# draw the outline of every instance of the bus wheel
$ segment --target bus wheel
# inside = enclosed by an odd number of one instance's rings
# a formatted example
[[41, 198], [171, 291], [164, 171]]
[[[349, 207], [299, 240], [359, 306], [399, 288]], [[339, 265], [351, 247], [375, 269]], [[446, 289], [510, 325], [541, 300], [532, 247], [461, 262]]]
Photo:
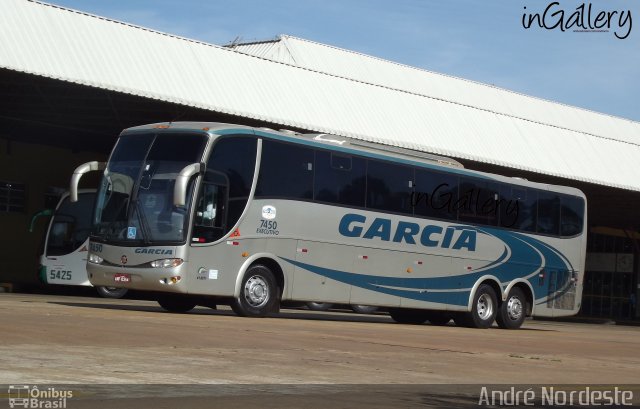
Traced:
[[101, 286], [97, 286], [96, 290], [99, 295], [104, 298], [111, 298], [115, 299], [122, 298], [128, 291], [128, 289], [124, 288], [107, 287]]
[[398, 308], [389, 308], [389, 313], [392, 319], [398, 323], [405, 324], [412, 324], [416, 325], [423, 324], [427, 319], [427, 312], [423, 310], [416, 309]]
[[451, 318], [451, 315], [445, 312], [441, 311], [431, 311], [433, 312], [429, 312], [427, 316], [427, 320], [433, 325], [438, 326], [442, 326], [446, 325], [450, 322]]
[[497, 298], [495, 292], [491, 286], [483, 284], [478, 287], [472, 303], [472, 311], [469, 313], [462, 313], [455, 316], [454, 319], [457, 325], [474, 328], [489, 328], [495, 319], [497, 314]]
[[231, 307], [235, 313], [241, 316], [252, 317], [263, 317], [277, 309], [278, 298], [276, 281], [270, 269], [263, 265], [253, 265], [245, 273], [243, 278], [239, 297], [235, 298], [231, 303]]
[[350, 307], [355, 313], [364, 314], [372, 314], [377, 311], [378, 307], [374, 306], [362, 305], [350, 305]]
[[165, 310], [169, 312], [176, 313], [185, 313], [196, 307], [196, 303], [189, 299], [184, 297], [167, 295], [165, 296], [161, 296], [157, 301], [161, 307]]
[[497, 315], [496, 320], [500, 328], [507, 329], [516, 329], [520, 328], [524, 321], [526, 316], [527, 306], [527, 301], [523, 291], [519, 288], [515, 287], [511, 289], [507, 298], [502, 304]]
[[309, 310], [316, 311], [326, 311], [330, 309], [333, 305], [331, 303], [313, 302], [307, 302], [306, 305]]

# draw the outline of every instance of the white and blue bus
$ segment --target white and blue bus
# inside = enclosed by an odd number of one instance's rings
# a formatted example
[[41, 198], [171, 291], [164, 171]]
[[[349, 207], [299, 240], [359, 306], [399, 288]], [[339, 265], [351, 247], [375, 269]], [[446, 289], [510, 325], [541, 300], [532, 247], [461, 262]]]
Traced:
[[487, 328], [495, 321], [503, 328], [520, 328], [526, 316], [556, 317], [576, 314], [580, 308], [586, 246], [586, 201], [580, 190], [468, 170], [450, 159], [322, 134], [302, 134], [226, 124], [177, 122], [134, 127], [122, 132], [107, 163], [90, 162], [77, 168], [71, 181], [72, 201], [82, 174], [94, 170], [104, 170], [96, 201], [87, 267], [92, 285], [156, 291], [160, 305], [168, 311], [186, 312], [203, 302], [229, 303], [237, 315], [259, 317], [278, 310], [281, 301], [321, 302], [385, 307], [396, 322], [445, 324], [453, 318], [458, 325]]

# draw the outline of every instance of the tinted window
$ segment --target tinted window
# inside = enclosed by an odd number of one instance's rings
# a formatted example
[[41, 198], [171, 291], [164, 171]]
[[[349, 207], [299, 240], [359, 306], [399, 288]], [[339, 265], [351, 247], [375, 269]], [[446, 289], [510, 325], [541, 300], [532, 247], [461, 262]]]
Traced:
[[78, 194], [78, 202], [71, 202], [68, 197], [64, 200], [56, 211], [52, 221], [47, 243], [46, 256], [58, 256], [71, 253], [80, 247], [85, 241], [89, 234], [91, 226], [91, 217], [95, 198], [95, 194], [91, 193]]
[[239, 135], [221, 137], [216, 141], [208, 160], [202, 184], [195, 204], [196, 208], [195, 213], [193, 235], [193, 241], [203, 243], [217, 240], [226, 234], [238, 221], [247, 203], [251, 188], [255, 166], [257, 146], [257, 141], [253, 136]]
[[583, 198], [563, 195], [561, 197], [561, 236], [572, 236], [580, 234], [583, 228], [584, 202]]
[[536, 228], [537, 212], [537, 190], [507, 185], [503, 190], [503, 199], [505, 200], [501, 205], [500, 226], [526, 231], [535, 232]]
[[457, 216], [454, 206], [458, 198], [458, 178], [456, 175], [443, 173], [422, 169], [415, 169], [415, 185], [412, 200], [414, 208], [414, 214], [418, 216], [430, 217], [449, 220], [456, 220]]
[[479, 179], [471, 178], [460, 178], [459, 197], [455, 207], [458, 209], [458, 220], [487, 225], [497, 225], [499, 218], [500, 192], [499, 184]]
[[306, 147], [267, 140], [263, 140], [261, 164], [256, 193], [256, 197], [276, 197], [298, 199], [313, 199], [313, 150]]
[[557, 235], [559, 234], [560, 220], [560, 199], [558, 194], [549, 192], [539, 191], [538, 194], [538, 207], [537, 232], [539, 233]]
[[256, 152], [256, 141], [253, 137], [234, 136], [221, 138], [214, 146], [207, 165], [207, 170], [211, 170], [221, 172], [227, 176], [229, 184], [229, 195], [230, 199], [239, 198], [248, 198], [252, 183], [255, 166]]
[[412, 188], [408, 185], [413, 181], [413, 169], [405, 166], [401, 166], [379, 161], [369, 160], [367, 171], [367, 208], [382, 210], [386, 211], [412, 214], [411, 197]]
[[[316, 168], [315, 173], [314, 198], [318, 201], [340, 204], [359, 207], [364, 207], [365, 201], [365, 171], [366, 161], [358, 157], [353, 157], [337, 154], [332, 154], [330, 151], [316, 150], [315, 164]], [[350, 167], [346, 166], [350, 161]]]

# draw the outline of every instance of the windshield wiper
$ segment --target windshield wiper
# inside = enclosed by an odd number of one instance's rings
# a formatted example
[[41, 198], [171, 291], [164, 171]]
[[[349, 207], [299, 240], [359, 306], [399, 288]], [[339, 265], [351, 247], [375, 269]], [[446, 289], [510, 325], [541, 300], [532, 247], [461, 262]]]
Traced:
[[137, 198], [134, 200], [135, 204], [136, 212], [140, 221], [141, 228], [143, 235], [143, 239], [142, 237], [143, 242], [147, 245], [151, 244], [150, 238], [150, 234], [149, 225], [146, 216], [143, 211], [139, 201]]

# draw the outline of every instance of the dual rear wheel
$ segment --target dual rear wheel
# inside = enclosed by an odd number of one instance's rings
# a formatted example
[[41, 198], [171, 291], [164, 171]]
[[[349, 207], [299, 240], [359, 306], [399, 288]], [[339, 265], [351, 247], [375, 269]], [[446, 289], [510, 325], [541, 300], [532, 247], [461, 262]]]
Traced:
[[406, 324], [421, 324], [427, 321], [434, 325], [446, 325], [452, 317], [456, 325], [474, 328], [489, 328], [495, 320], [500, 328], [509, 329], [519, 329], [526, 317], [528, 309], [528, 301], [522, 289], [515, 287], [511, 289], [505, 301], [499, 305], [495, 290], [487, 284], [481, 284], [474, 295], [471, 312], [462, 313], [450, 313], [443, 311], [435, 311], [399, 308], [390, 308], [389, 313], [396, 322]]

